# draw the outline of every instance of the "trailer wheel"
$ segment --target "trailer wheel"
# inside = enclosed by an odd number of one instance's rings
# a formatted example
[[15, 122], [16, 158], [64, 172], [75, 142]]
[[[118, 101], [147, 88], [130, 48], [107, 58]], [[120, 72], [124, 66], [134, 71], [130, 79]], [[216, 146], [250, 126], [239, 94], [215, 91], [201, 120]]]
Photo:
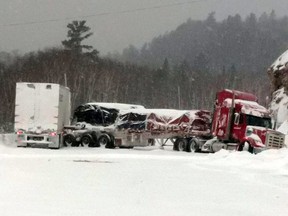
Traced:
[[114, 141], [114, 137], [111, 135], [105, 133], [103, 134], [99, 137], [98, 142], [100, 146], [105, 146], [105, 148], [115, 148]]
[[199, 152], [200, 150], [200, 146], [197, 140], [195, 139], [191, 139], [188, 144], [187, 147], [187, 152]]
[[155, 139], [148, 139], [148, 142], [150, 146], [155, 146]]
[[180, 151], [185, 151], [187, 147], [187, 140], [184, 138], [177, 138], [174, 143], [173, 148], [173, 150]]
[[93, 146], [93, 139], [91, 135], [89, 134], [85, 134], [81, 137], [80, 144], [82, 146], [86, 146], [90, 147]]
[[108, 135], [110, 139], [109, 141], [105, 146], [105, 148], [114, 149], [115, 147], [115, 143], [114, 145], [115, 141], [114, 136], [110, 135]]
[[108, 142], [109, 144], [110, 138], [108, 134], [103, 134], [101, 135], [100, 136], [98, 140], [98, 142], [100, 146], [106, 146], [107, 144]]
[[92, 131], [91, 134], [93, 141], [93, 143], [91, 147], [100, 147], [100, 145], [97, 138], [97, 134], [96, 131]]
[[74, 135], [72, 134], [66, 134], [63, 138], [63, 145], [67, 147], [76, 146], [76, 139]]
[[124, 149], [133, 149], [135, 147], [133, 146], [119, 146], [119, 148]]

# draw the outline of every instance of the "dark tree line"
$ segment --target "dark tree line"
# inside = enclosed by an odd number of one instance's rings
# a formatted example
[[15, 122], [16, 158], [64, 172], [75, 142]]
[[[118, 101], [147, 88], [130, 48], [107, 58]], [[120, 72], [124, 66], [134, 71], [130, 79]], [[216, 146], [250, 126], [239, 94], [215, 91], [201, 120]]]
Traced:
[[[244, 22], [240, 16], [229, 17], [221, 23], [215, 21], [214, 15], [210, 14], [206, 21], [188, 21], [169, 34], [156, 38], [149, 44], [138, 50], [134, 47], [124, 50], [121, 61], [99, 56], [98, 51], [89, 46], [83, 45], [83, 40], [91, 36], [90, 28], [82, 21], [76, 21], [68, 24], [67, 40], [62, 41], [63, 48], [52, 48], [36, 52], [28, 53], [22, 56], [5, 54], [5, 58], [0, 58], [0, 130], [13, 130], [15, 91], [16, 82], [47, 82], [65, 85], [65, 79], [72, 93], [72, 109], [83, 103], [96, 101], [101, 102], [114, 102], [140, 104], [150, 108], [212, 109], [216, 91], [226, 88], [236, 89], [255, 93], [259, 98], [261, 104], [266, 105], [266, 96], [270, 94], [269, 81], [266, 72], [267, 68], [277, 56], [285, 50], [288, 39], [284, 33], [287, 23], [287, 19], [277, 19], [270, 14], [258, 19], [251, 14]], [[264, 38], [261, 40], [253, 40], [259, 36]], [[266, 34], [259, 33], [266, 28]], [[125, 59], [125, 51], [130, 57]], [[172, 43], [173, 39], [180, 43]], [[272, 22], [270, 27], [265, 24]], [[241, 31], [246, 29], [245, 33]]]
[[114, 102], [140, 104], [150, 108], [169, 108], [192, 109], [200, 108], [207, 109], [212, 109], [215, 92], [223, 88], [229, 88], [246, 89], [254, 92], [258, 95], [265, 95], [269, 94], [265, 90], [268, 83], [265, 76], [259, 77], [255, 80], [251, 78], [258, 76], [255, 74], [248, 73], [242, 78], [238, 80], [237, 73], [228, 70], [220, 74], [214, 74], [204, 71], [198, 73], [189, 69], [189, 64], [185, 61], [172, 69], [167, 61], [164, 62], [163, 66], [157, 69], [152, 69], [127, 63], [122, 63], [106, 58], [95, 57], [85, 53], [75, 55], [75, 53], [64, 49], [52, 48], [47, 50], [29, 53], [14, 60], [14, 63], [8, 66], [1, 64], [0, 83], [1, 100], [0, 101], [0, 121], [1, 129], [12, 130], [13, 126], [14, 116], [15, 87], [17, 82], [42, 82], [57, 83], [65, 85], [65, 75], [67, 78], [67, 84], [72, 93], [72, 105], [73, 109], [77, 106], [83, 103], [96, 101], [101, 102]]
[[243, 18], [239, 15], [229, 16], [224, 20], [220, 22], [216, 21], [214, 13], [210, 13], [205, 21], [188, 20], [173, 31], [167, 33], [154, 38], [150, 43], [146, 43], [142, 47], [138, 49], [132, 45], [125, 49], [121, 55], [117, 54], [112, 54], [109, 56], [124, 62], [128, 61], [142, 65], [149, 65], [153, 68], [161, 67], [166, 57], [171, 65], [176, 65], [184, 61], [189, 62], [192, 70], [196, 70], [200, 68], [215, 73], [219, 73], [233, 66], [239, 71], [256, 72], [265, 71], [275, 58], [288, 47], [288, 17], [278, 18], [273, 10], [270, 14], [264, 13], [258, 18], [255, 14], [251, 13], [248, 17]]

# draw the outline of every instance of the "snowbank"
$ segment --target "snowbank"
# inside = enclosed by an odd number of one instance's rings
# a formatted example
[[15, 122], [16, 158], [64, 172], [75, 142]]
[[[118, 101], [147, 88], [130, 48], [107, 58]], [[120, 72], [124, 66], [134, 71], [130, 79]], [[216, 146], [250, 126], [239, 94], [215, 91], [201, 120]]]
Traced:
[[288, 177], [288, 148], [277, 149], [272, 149], [264, 151], [255, 155], [249, 153], [245, 151], [241, 152], [222, 150], [208, 156], [209, 160], [213, 161], [213, 165], [218, 165], [223, 167], [223, 169], [230, 170], [242, 170], [242, 172], [246, 172], [258, 174], [263, 173], [270, 173], [270, 175]]

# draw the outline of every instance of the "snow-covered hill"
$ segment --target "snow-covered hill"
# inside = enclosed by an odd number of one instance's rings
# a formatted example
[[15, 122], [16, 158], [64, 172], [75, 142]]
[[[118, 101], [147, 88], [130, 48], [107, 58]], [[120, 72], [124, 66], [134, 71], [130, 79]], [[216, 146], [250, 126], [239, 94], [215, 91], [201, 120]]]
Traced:
[[29, 216], [33, 215], [50, 216], [77, 216], [81, 215], [90, 216], [110, 216], [114, 215], [121, 216], [181, 216], [194, 215], [201, 216], [214, 215], [224, 216], [239, 215], [252, 216], [256, 215], [269, 216], [273, 215], [282, 216], [287, 215], [288, 205], [288, 149], [270, 150], [254, 155], [244, 152], [230, 152], [223, 150], [214, 154], [189, 153], [172, 151], [172, 147], [168, 146], [163, 150], [156, 147], [125, 149], [86, 148], [63, 148], [58, 150], [27, 148], [18, 148], [10, 144], [14, 137], [5, 135], [0, 140], [0, 216]]

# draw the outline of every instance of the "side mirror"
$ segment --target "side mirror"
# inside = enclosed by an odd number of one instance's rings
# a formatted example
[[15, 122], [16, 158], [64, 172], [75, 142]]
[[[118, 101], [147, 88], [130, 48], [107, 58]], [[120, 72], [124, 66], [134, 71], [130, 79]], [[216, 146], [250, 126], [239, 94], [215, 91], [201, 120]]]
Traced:
[[235, 113], [234, 116], [234, 124], [237, 125], [239, 124], [240, 116], [240, 114], [239, 113]]

